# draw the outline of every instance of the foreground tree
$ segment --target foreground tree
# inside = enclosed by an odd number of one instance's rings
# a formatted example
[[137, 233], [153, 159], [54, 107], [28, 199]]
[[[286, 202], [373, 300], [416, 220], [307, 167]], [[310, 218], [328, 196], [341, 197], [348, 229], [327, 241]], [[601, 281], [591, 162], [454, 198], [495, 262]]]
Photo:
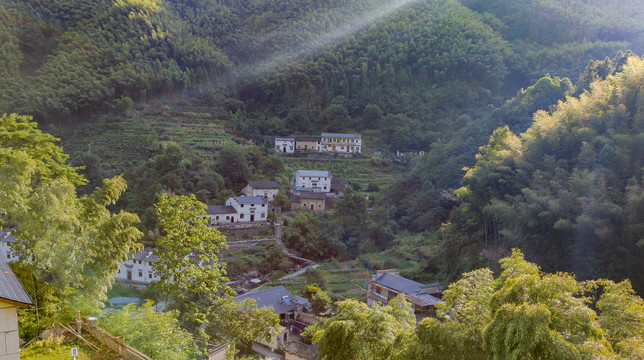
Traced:
[[157, 249], [155, 253], [159, 259], [153, 266], [156, 274], [161, 278], [153, 285], [166, 295], [166, 302], [172, 297], [169, 307], [181, 310], [182, 318], [182, 325], [189, 329], [196, 330], [203, 334], [203, 330], [198, 326], [206, 321], [207, 309], [217, 296], [231, 292], [230, 288], [225, 285], [229, 280], [226, 276], [225, 263], [218, 263], [219, 249], [226, 248], [224, 236], [216, 229], [209, 226], [209, 219], [205, 213], [206, 205], [198, 201], [194, 195], [170, 197], [166, 194], [161, 194], [155, 207], [159, 218], [159, 224], [162, 234], [157, 240]]
[[99, 320], [102, 327], [116, 336], [124, 336], [128, 344], [143, 352], [154, 359], [183, 360], [198, 357], [198, 350], [195, 342], [190, 333], [181, 328], [177, 319], [177, 311], [160, 312], [154, 311], [152, 307], [152, 301], [148, 301], [140, 306], [129, 304], [122, 309], [108, 313], [104, 312], [99, 312]]
[[311, 304], [312, 308], [314, 312], [319, 314], [327, 309], [331, 306], [332, 302], [331, 298], [327, 292], [322, 290], [321, 288], [315, 285], [307, 285], [304, 292], [303, 296], [309, 300]]
[[277, 330], [280, 326], [279, 321], [279, 317], [274, 313], [272, 308], [257, 308], [256, 303], [254, 299], [246, 299], [240, 302], [236, 302], [229, 296], [218, 299], [209, 310], [209, 321], [207, 329], [207, 333], [213, 337], [222, 340], [236, 340], [241, 342], [246, 346], [249, 351], [252, 351], [252, 342], [259, 340], [270, 341], [271, 337], [278, 334]]
[[[405, 358], [479, 359], [644, 359], [644, 332], [643, 300], [635, 295], [628, 280], [618, 284], [605, 280], [577, 282], [571, 274], [561, 273], [551, 274], [543, 273], [535, 264], [525, 261], [521, 252], [514, 248], [512, 255], [501, 260], [502, 272], [495, 281], [490, 270], [481, 269], [465, 274], [463, 279], [451, 285], [444, 293], [444, 303], [437, 305], [439, 319], [423, 319], [417, 328]], [[599, 310], [599, 315], [590, 307], [593, 297], [587, 297], [601, 287], [605, 290], [595, 305]]]
[[401, 351], [407, 347], [406, 343], [416, 322], [410, 304], [400, 295], [390, 301], [386, 307], [370, 307], [365, 304], [352, 299], [346, 300], [338, 303], [336, 314], [319, 325], [317, 330], [313, 336], [313, 341], [318, 344], [317, 351], [321, 358], [332, 359], [389, 359], [399, 357]]
[[103, 300], [107, 289], [113, 281], [120, 264], [133, 252], [141, 248], [136, 242], [142, 235], [134, 226], [139, 222], [136, 215], [122, 211], [113, 214], [107, 207], [117, 201], [126, 188], [126, 183], [120, 176], [103, 181], [103, 186], [94, 190], [90, 195], [78, 197], [75, 189], [86, 182], [77, 169], [66, 164], [67, 156], [54, 142], [58, 140], [52, 136], [41, 132], [31, 117], [12, 114], [0, 116], [0, 227], [10, 226], [19, 239], [24, 240], [18, 250], [22, 253], [23, 265], [32, 269], [28, 272], [46, 281], [58, 296], [70, 299], [78, 295], [97, 301]]
[[337, 307], [337, 314], [316, 326], [312, 340], [318, 343], [318, 353], [326, 359], [434, 359], [449, 360], [570, 359], [587, 360], [594, 359], [644, 359], [644, 300], [635, 295], [628, 280], [617, 283], [607, 280], [579, 282], [572, 275], [565, 273], [548, 274], [541, 271], [538, 266], [525, 260], [520, 250], [514, 248], [512, 255], [501, 260], [502, 273], [495, 279], [491, 270], [484, 268], [464, 274], [462, 279], [450, 285], [443, 295], [443, 303], [436, 304], [438, 318], [424, 318], [417, 326], [409, 304], [400, 297], [395, 298], [387, 306], [370, 308], [354, 300], [341, 301]]

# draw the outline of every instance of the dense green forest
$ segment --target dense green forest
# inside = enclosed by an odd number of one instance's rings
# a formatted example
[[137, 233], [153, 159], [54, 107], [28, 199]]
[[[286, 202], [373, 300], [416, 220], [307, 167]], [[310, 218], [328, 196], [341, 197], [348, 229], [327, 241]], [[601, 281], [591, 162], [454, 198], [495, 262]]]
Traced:
[[[338, 304], [339, 313], [304, 335], [317, 341], [321, 352], [333, 358], [463, 358], [464, 354], [497, 359], [521, 358], [540, 352], [542, 358], [642, 358], [642, 301], [631, 291], [644, 292], [644, 59], [644, 4], [638, 0], [605, 1], [601, 0], [297, 0], [3, 0], [0, 7], [0, 196], [0, 222], [11, 227], [28, 242], [22, 252], [41, 261], [13, 266], [44, 309], [40, 316], [50, 322], [69, 319], [72, 307], [92, 308], [105, 297], [118, 263], [143, 244], [161, 246], [176, 255], [177, 268], [196, 269], [166, 230], [188, 222], [199, 226], [181, 235], [198, 243], [213, 236], [191, 211], [223, 202], [252, 179], [276, 180], [285, 187], [298, 166], [325, 167], [352, 179], [352, 185], [326, 214], [297, 212], [284, 228], [283, 242], [292, 252], [317, 261], [354, 259], [368, 269], [398, 267], [404, 277], [450, 284], [438, 317], [413, 326], [405, 303], [373, 311], [351, 301]], [[198, 357], [194, 338], [253, 340], [278, 320], [248, 304], [237, 306], [226, 300], [211, 304], [212, 288], [227, 292], [225, 265], [202, 280], [200, 286], [167, 283], [159, 289], [173, 305], [171, 313], [157, 314], [147, 305], [104, 316], [117, 325], [112, 331], [136, 332], [124, 325], [136, 311], [143, 327], [178, 334], [160, 358]], [[318, 134], [322, 131], [362, 133], [364, 154], [354, 159], [314, 159], [276, 156], [261, 135]], [[21, 313], [23, 337], [35, 335], [41, 322], [33, 313]], [[360, 338], [345, 329], [350, 324], [378, 336]], [[216, 260], [223, 238], [216, 236], [207, 258]], [[397, 151], [425, 151], [425, 156], [394, 158]], [[264, 260], [279, 252], [277, 246], [256, 255]], [[277, 205], [288, 210], [289, 202], [282, 191]], [[516, 341], [513, 354], [507, 353], [507, 341]], [[242, 271], [240, 264], [232, 264], [231, 275]], [[68, 265], [69, 253], [81, 260]], [[132, 339], [147, 347], [149, 338]], [[49, 133], [61, 138], [61, 150]]]
[[[61, 137], [73, 150], [71, 161], [89, 180], [79, 191], [88, 195], [106, 177], [122, 173], [130, 186], [115, 207], [139, 214], [145, 243], [153, 244], [158, 230], [153, 204], [158, 193], [194, 194], [203, 202], [214, 204], [239, 191], [250, 178], [275, 179], [286, 185], [293, 169], [260, 145], [261, 135], [316, 134], [322, 131], [352, 131], [364, 133], [373, 151], [424, 150], [427, 155], [413, 160], [385, 186], [370, 184], [371, 204], [359, 199], [365, 183], [336, 205], [336, 212], [321, 216], [298, 215], [287, 232], [289, 246], [313, 258], [350, 258], [408, 246], [407, 239], [423, 250], [408, 277], [448, 282], [476, 266], [494, 263], [516, 245], [546, 268], [575, 271], [581, 277], [631, 278], [638, 291], [644, 287], [638, 260], [641, 256], [641, 146], [636, 83], [619, 82], [621, 70], [634, 77], [644, 46], [644, 7], [637, 1], [568, 0], [564, 2], [519, 0], [515, 1], [443, 0], [426, 1], [344, 0], [286, 2], [271, 0], [76, 0], [8, 0], [0, 3], [0, 113], [26, 113]], [[179, 129], [155, 127], [142, 113], [156, 102], [169, 104], [155, 116], [176, 121], [176, 127], [200, 129], [214, 140], [206, 145], [181, 139]], [[136, 128], [150, 134], [115, 160], [91, 149], [99, 138], [112, 139], [134, 133]], [[566, 132], [544, 131], [541, 124], [557, 120]], [[589, 113], [560, 122], [571, 106]], [[607, 99], [606, 83], [621, 90], [613, 98]], [[510, 147], [511, 155], [497, 155], [498, 146]], [[387, 160], [373, 157], [370, 162], [387, 167]], [[370, 207], [376, 209], [369, 214], [347, 215]], [[189, 110], [173, 112], [178, 103]], [[241, 146], [251, 139], [259, 146]], [[79, 146], [80, 138], [92, 139]], [[197, 121], [187, 118], [199, 112]]]

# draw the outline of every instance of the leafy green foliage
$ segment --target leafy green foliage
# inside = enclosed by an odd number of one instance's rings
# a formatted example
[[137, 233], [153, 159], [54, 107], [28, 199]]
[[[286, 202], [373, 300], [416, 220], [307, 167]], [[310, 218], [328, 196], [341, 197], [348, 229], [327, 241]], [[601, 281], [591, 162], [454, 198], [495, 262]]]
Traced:
[[126, 343], [154, 359], [182, 360], [195, 357], [199, 353], [195, 342], [190, 333], [180, 327], [176, 311], [159, 312], [152, 309], [153, 301], [146, 301], [143, 305], [128, 304], [123, 309], [100, 313], [99, 318], [100, 326], [113, 335], [124, 337]]
[[303, 296], [309, 300], [311, 304], [313, 311], [317, 313], [320, 313], [326, 310], [330, 306], [332, 302], [329, 294], [317, 286], [313, 285], [307, 285], [304, 292]]
[[6, 93], [14, 96], [0, 96], [0, 108], [34, 115], [40, 120], [67, 122], [89, 110], [122, 110], [130, 105], [133, 99], [144, 99], [153, 93], [167, 93], [187, 85], [201, 77], [222, 73], [229, 65], [227, 57], [208, 41], [199, 39], [184, 31], [181, 24], [163, 2], [155, 1], [103, 0], [92, 2], [77, 2], [70, 4], [58, 1], [12, 1], [4, 2], [0, 10], [5, 15], [1, 30], [8, 40], [4, 58], [9, 66], [0, 76], [8, 78]]
[[320, 356], [333, 359], [385, 359], [394, 358], [405, 348], [401, 345], [410, 334], [415, 324], [416, 320], [410, 305], [400, 294], [385, 307], [369, 307], [365, 304], [351, 299], [337, 303], [335, 315], [329, 318], [322, 323], [313, 337], [313, 341], [318, 344], [317, 351]]
[[321, 259], [336, 256], [341, 245], [337, 243], [337, 239], [331, 237], [321, 231], [316, 215], [308, 211], [298, 211], [293, 218], [289, 220], [288, 225], [283, 234], [283, 240], [286, 246], [297, 251], [306, 258], [313, 259]]
[[115, 203], [126, 188], [125, 181], [120, 177], [104, 180], [102, 186], [88, 195], [77, 198], [75, 186], [84, 184], [84, 178], [77, 173], [78, 169], [65, 164], [67, 157], [59, 146], [54, 145], [55, 138], [38, 130], [30, 117], [12, 114], [0, 116], [0, 210], [0, 225], [15, 227], [17, 237], [26, 241], [17, 250], [22, 252], [21, 260], [36, 259], [25, 263], [42, 279], [55, 288], [58, 295], [74, 296], [79, 293], [96, 300], [103, 299], [116, 271], [129, 254], [139, 249], [140, 245], [134, 242], [143, 235], [134, 227], [138, 222], [138, 216], [122, 211], [115, 214], [106, 208]]
[[153, 264], [154, 271], [161, 278], [153, 284], [168, 297], [173, 296], [173, 307], [181, 310], [183, 326], [196, 330], [200, 324], [204, 322], [207, 308], [216, 297], [232, 291], [225, 283], [229, 281], [226, 276], [225, 265], [218, 262], [219, 249], [225, 248], [225, 237], [216, 229], [208, 226], [210, 221], [205, 212], [206, 205], [196, 200], [195, 195], [170, 197], [165, 194], [161, 194], [156, 205], [162, 235], [157, 240], [157, 247], [155, 254], [159, 260]]
[[488, 145], [480, 148], [475, 167], [469, 170], [463, 180], [464, 187], [457, 192], [463, 204], [452, 212], [452, 222], [443, 229], [444, 240], [454, 245], [460, 242], [479, 248], [520, 246], [542, 263], [545, 268], [573, 270], [581, 278], [607, 277], [614, 278], [630, 278], [639, 290], [643, 283], [640, 258], [642, 250], [638, 243], [642, 236], [641, 217], [633, 213], [641, 196], [642, 167], [641, 80], [643, 75], [642, 60], [632, 56], [622, 72], [592, 84], [591, 91], [559, 104], [551, 114], [541, 110], [535, 114], [533, 126], [517, 137], [506, 128], [496, 130]]
[[276, 336], [279, 325], [279, 316], [274, 313], [272, 308], [264, 308], [258, 309], [254, 299], [246, 299], [240, 302], [236, 302], [230, 297], [218, 298], [209, 310], [209, 323], [206, 331], [215, 338], [239, 340], [250, 350], [252, 349], [252, 342], [259, 340], [270, 341], [272, 336]]
[[[562, 273], [548, 274], [543, 272], [534, 264], [525, 261], [521, 252], [514, 248], [512, 255], [501, 260], [502, 273], [494, 280], [490, 269], [480, 269], [464, 274], [462, 279], [450, 285], [444, 293], [444, 303], [438, 305], [438, 319], [430, 318], [423, 319], [416, 329], [404, 358], [479, 359], [522, 359], [531, 358], [552, 359], [637, 358], [643, 349], [644, 343], [639, 336], [643, 320], [639, 314], [642, 299], [633, 294], [628, 281], [618, 284], [603, 280], [579, 283], [571, 274]], [[591, 307], [591, 300], [586, 295], [593, 292], [598, 286], [603, 286], [604, 291], [596, 305], [599, 310], [599, 316]], [[623, 346], [611, 346], [610, 339], [616, 344], [624, 340]]]

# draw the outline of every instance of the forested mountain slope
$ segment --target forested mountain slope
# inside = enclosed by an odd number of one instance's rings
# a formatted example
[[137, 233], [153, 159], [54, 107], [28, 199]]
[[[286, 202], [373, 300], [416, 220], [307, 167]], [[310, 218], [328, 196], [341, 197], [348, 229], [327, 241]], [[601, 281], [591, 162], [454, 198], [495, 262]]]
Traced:
[[[642, 178], [635, 167], [637, 137], [607, 120], [593, 129], [593, 137], [571, 140], [574, 146], [551, 141], [545, 161], [521, 151], [512, 161], [533, 166], [499, 178], [498, 194], [478, 193], [472, 181], [486, 172], [472, 171], [466, 181], [471, 197], [454, 198], [466, 165], [479, 170], [474, 154], [496, 128], [506, 126], [517, 134], [529, 128], [534, 111], [547, 111], [560, 100], [579, 95], [595, 80], [621, 70], [632, 51], [639, 56], [644, 50], [644, 5], [640, 1], [550, 0], [483, 1], [479, 0], [299, 0], [292, 2], [273, 0], [5, 0], [0, 5], [0, 112], [29, 114], [42, 124], [63, 125], [62, 140], [78, 129], [74, 123], [94, 124], [96, 114], [124, 112], [137, 102], [141, 108], [150, 107], [151, 99], [180, 97], [200, 109], [199, 121], [213, 121], [219, 132], [235, 132], [231, 139], [260, 139], [260, 135], [314, 134], [323, 131], [357, 131], [368, 135], [379, 151], [420, 150], [428, 151], [392, 186], [384, 190], [377, 224], [397, 224], [389, 228], [420, 232], [437, 230], [453, 213], [436, 252], [451, 260], [465, 254], [463, 261], [442, 265], [441, 260], [429, 259], [425, 274], [443, 273], [448, 279], [480, 263], [478, 250], [500, 248], [538, 237], [539, 247], [525, 252], [549, 268], [562, 261], [568, 269], [579, 271], [581, 276], [598, 276], [599, 265], [576, 265], [581, 260], [564, 259], [567, 250], [576, 250], [575, 257], [594, 259], [603, 247], [583, 249], [564, 242], [579, 234], [588, 215], [599, 243], [610, 237], [629, 243], [638, 236], [618, 233], [640, 234], [642, 229], [624, 227], [642, 221], [631, 217], [627, 195]], [[154, 216], [148, 216], [154, 194], [163, 191], [200, 194], [202, 200], [214, 202], [241, 188], [248, 177], [288, 178], [279, 159], [236, 145], [204, 155], [177, 145], [151, 135], [147, 163], [109, 164], [133, 179], [123, 205], [141, 214], [147, 226], [154, 227]], [[535, 168], [555, 179], [542, 183], [540, 196], [560, 202], [572, 195], [572, 207], [535, 223], [489, 217], [497, 202], [519, 208], [521, 189], [533, 189]], [[103, 161], [98, 154], [90, 154], [92, 125], [83, 127], [84, 144], [72, 158], [75, 164]], [[124, 127], [146, 119], [135, 111], [124, 117], [113, 116], [114, 124], [102, 123], [101, 141], [111, 137], [102, 130], [127, 131]], [[588, 168], [577, 168], [574, 151], [585, 141], [601, 162]], [[623, 262], [616, 264], [599, 261], [610, 276], [631, 273], [636, 265]], [[571, 189], [571, 179], [581, 179], [602, 197]], [[597, 218], [607, 203], [620, 207], [623, 213]], [[632, 104], [623, 103], [627, 120], [636, 113]], [[393, 246], [393, 230], [377, 249]], [[636, 253], [627, 245], [609, 250], [621, 253]], [[554, 165], [543, 166], [550, 155], [556, 159]], [[159, 134], [181, 132], [158, 128]], [[561, 168], [555, 177], [545, 173]], [[160, 118], [171, 112], [159, 109]], [[555, 254], [543, 261], [548, 250]], [[626, 157], [625, 164], [613, 159]]]
[[224, 70], [229, 64], [225, 55], [219, 52], [209, 41], [198, 38], [183, 30], [181, 23], [162, 1], [151, 0], [47, 1], [20, 1], [8, 0], [0, 3], [0, 57], [3, 63], [0, 72], [3, 89], [0, 93], [0, 109], [4, 112], [15, 112], [33, 115], [40, 121], [64, 123], [74, 120], [86, 121], [93, 113], [126, 108], [135, 100], [140, 100], [151, 94], [167, 93]]
[[[446, 260], [459, 253], [468, 255], [471, 263], [485, 263], [512, 247], [520, 246], [530, 258], [538, 259], [545, 269], [571, 271], [581, 278], [599, 277], [630, 278], [637, 289], [644, 289], [644, 270], [641, 259], [644, 254], [644, 208], [643, 171], [644, 161], [644, 61], [632, 56], [622, 72], [591, 84], [591, 90], [559, 104], [553, 112], [537, 111], [531, 127], [519, 135], [512, 133], [507, 126], [497, 129], [476, 157], [476, 165], [468, 170], [457, 193], [460, 204], [452, 211], [449, 222], [442, 230], [443, 249]], [[458, 272], [452, 265], [445, 263], [443, 268]]]

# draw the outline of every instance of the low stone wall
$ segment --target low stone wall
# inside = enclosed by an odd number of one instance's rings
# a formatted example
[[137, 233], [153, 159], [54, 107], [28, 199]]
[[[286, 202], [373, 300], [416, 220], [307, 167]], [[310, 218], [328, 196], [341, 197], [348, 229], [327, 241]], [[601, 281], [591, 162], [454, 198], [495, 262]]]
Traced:
[[226, 243], [227, 247], [228, 245], [228, 250], [235, 250], [244, 248], [248, 248], [254, 246], [265, 243], [274, 242], [277, 240], [274, 238], [267, 238], [265, 239], [244, 240], [236, 241], [231, 241]]

